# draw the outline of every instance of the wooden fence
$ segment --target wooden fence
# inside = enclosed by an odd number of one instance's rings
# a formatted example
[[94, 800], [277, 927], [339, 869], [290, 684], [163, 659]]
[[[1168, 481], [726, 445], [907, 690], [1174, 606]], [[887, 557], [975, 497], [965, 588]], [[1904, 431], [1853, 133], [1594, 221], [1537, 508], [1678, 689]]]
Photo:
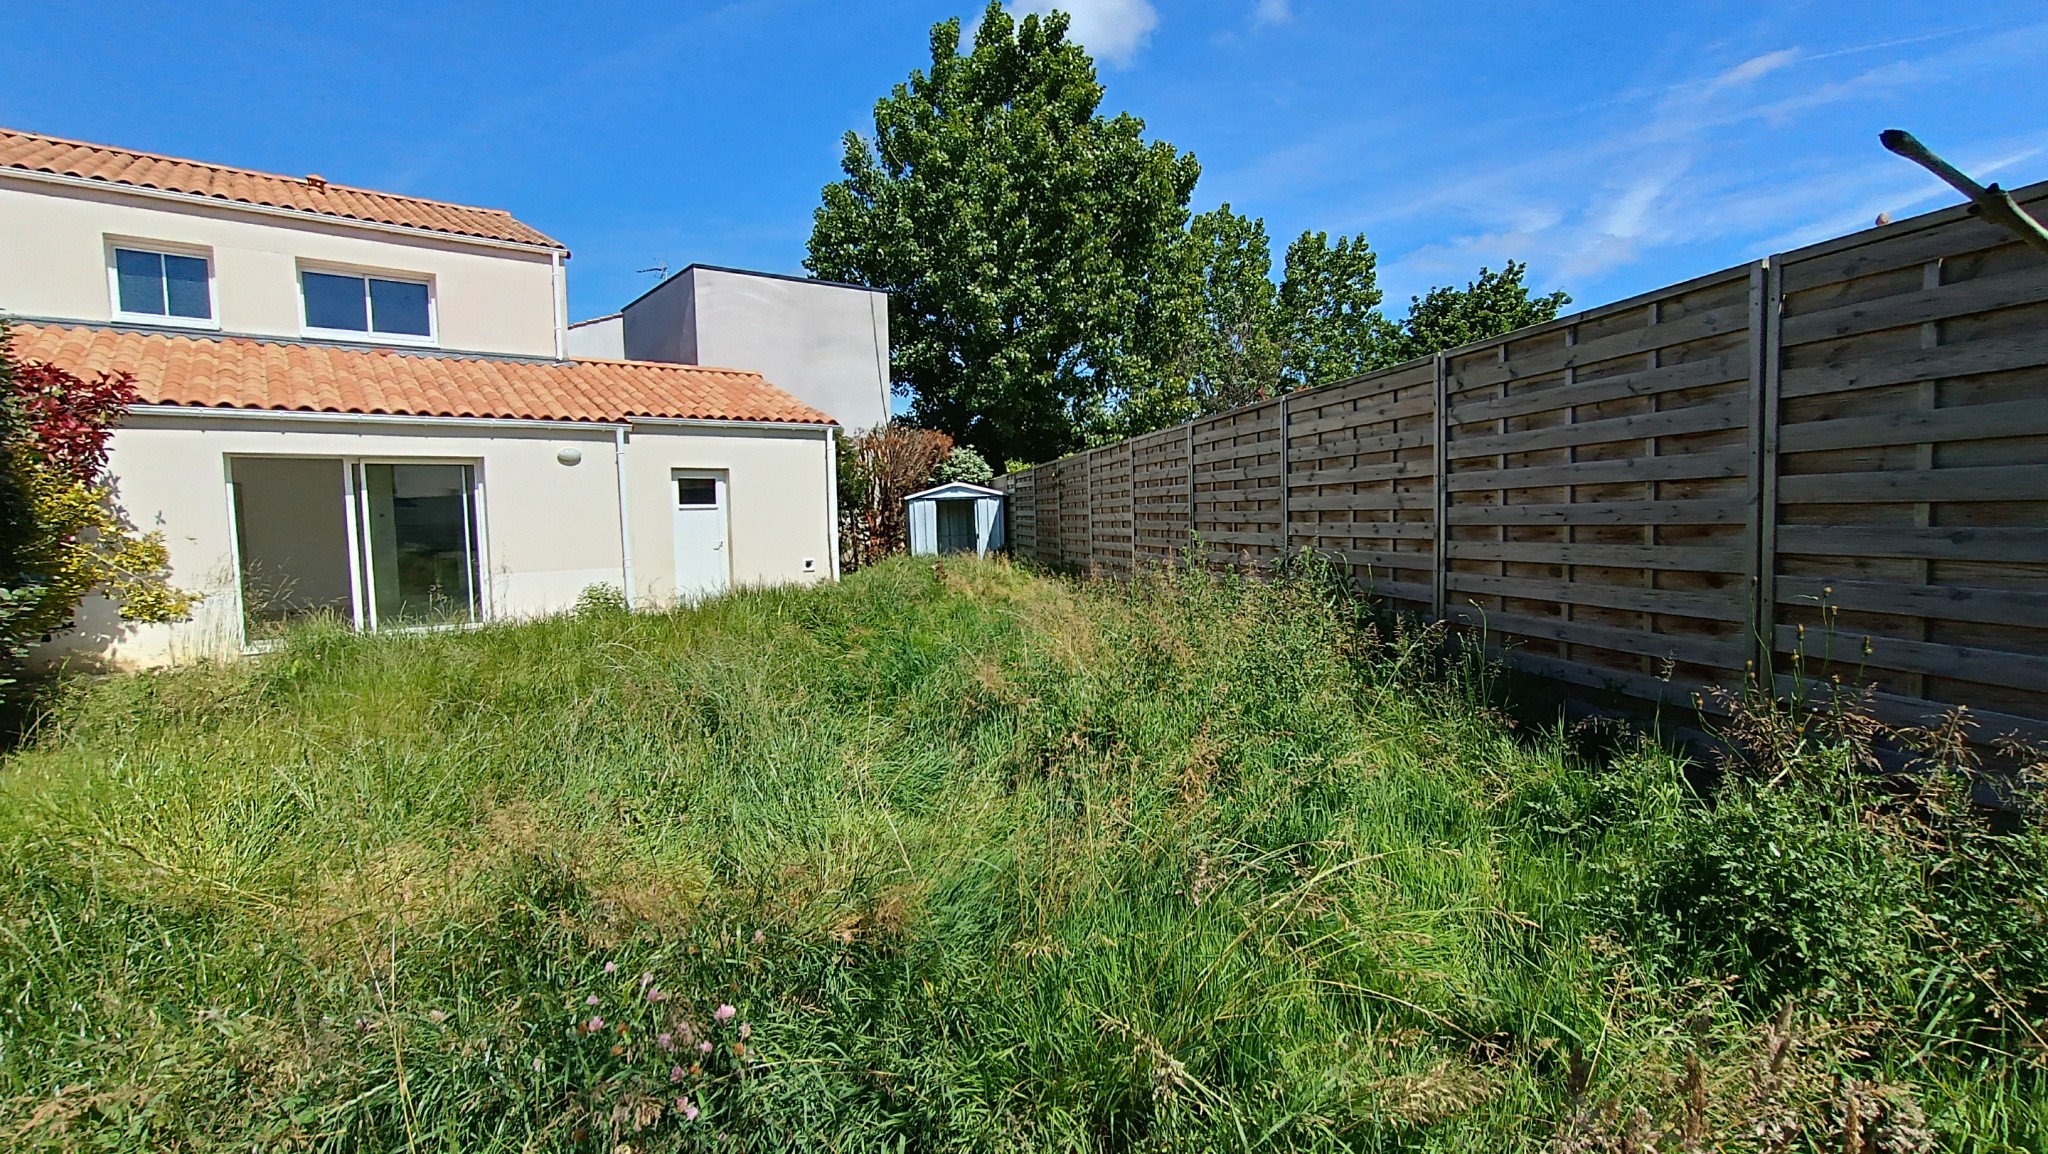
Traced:
[[[1118, 577], [1196, 546], [1212, 567], [1257, 566], [1306, 547], [1346, 564], [1356, 581], [1399, 607], [1478, 627], [1520, 667], [1586, 688], [1691, 703], [1707, 685], [1733, 686], [1764, 669], [1787, 691], [1808, 683], [1875, 687], [1877, 712], [1895, 723], [1923, 723], [1968, 704], [1985, 738], [2009, 733], [2048, 742], [2048, 259], [1958, 207], [1879, 227], [1382, 371], [1192, 421], [1004, 477], [1015, 554], [1048, 565]], [[2015, 194], [2039, 214], [2048, 202], [2045, 183]]]

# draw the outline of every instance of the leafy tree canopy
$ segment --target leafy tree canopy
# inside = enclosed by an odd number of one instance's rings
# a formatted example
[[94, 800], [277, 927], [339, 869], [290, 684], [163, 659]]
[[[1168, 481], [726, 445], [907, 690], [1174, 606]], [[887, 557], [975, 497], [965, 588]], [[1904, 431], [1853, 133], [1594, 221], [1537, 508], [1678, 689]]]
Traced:
[[873, 137], [845, 136], [842, 179], [824, 188], [805, 265], [815, 275], [889, 290], [895, 388], [911, 399], [910, 420], [1013, 467], [1297, 389], [1320, 385], [1554, 318], [1568, 296], [1531, 296], [1520, 263], [1414, 298], [1407, 317], [1395, 323], [1382, 314], [1376, 255], [1364, 236], [1305, 231], [1287, 247], [1277, 284], [1266, 223], [1223, 206], [1189, 219], [1188, 205], [1200, 170], [1192, 155], [1144, 137], [1142, 120], [1100, 112], [1103, 91], [1086, 50], [1068, 39], [1065, 13], [1015, 18], [991, 1], [966, 52], [957, 18], [932, 28], [930, 71], [917, 71], [875, 105]]
[[805, 264], [815, 275], [885, 288], [892, 293], [893, 356], [898, 389], [909, 394], [913, 421], [945, 431], [992, 459], [1049, 459], [1080, 446], [1115, 407], [1156, 380], [1179, 354], [1188, 306], [1179, 248], [1199, 167], [1191, 155], [1143, 138], [1143, 122], [1129, 115], [1101, 116], [1102, 89], [1088, 54], [1068, 39], [1065, 13], [1015, 19], [991, 1], [965, 54], [957, 18], [932, 29], [930, 72], [917, 72], [876, 104], [873, 141], [848, 133], [842, 165], [846, 178], [825, 188]]
[[1532, 296], [1525, 281], [1527, 264], [1509, 261], [1499, 273], [1483, 267], [1478, 277], [1463, 289], [1441, 286], [1412, 299], [1408, 315], [1397, 325], [1390, 325], [1380, 339], [1382, 350], [1380, 364], [1390, 365], [1493, 337], [1516, 329], [1553, 320], [1572, 299], [1561, 290], [1542, 296]]

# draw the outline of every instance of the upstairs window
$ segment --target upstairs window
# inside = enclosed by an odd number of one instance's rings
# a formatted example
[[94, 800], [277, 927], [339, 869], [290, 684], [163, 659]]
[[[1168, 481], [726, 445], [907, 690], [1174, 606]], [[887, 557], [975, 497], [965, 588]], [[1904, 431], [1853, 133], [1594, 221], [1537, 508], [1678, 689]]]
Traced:
[[308, 329], [372, 334], [404, 338], [432, 338], [432, 322], [429, 286], [424, 282], [303, 270], [301, 274], [306, 325]]
[[213, 316], [209, 267], [206, 257], [122, 247], [113, 248], [116, 312], [126, 318], [161, 318], [185, 321], [210, 321]]

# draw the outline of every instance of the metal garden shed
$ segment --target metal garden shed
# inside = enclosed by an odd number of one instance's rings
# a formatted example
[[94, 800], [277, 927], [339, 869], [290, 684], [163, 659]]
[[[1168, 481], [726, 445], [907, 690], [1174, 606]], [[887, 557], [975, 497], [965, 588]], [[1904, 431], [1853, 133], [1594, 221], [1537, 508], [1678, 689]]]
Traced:
[[1003, 547], [1003, 493], [995, 489], [964, 482], [950, 482], [905, 497], [910, 551], [914, 555], [973, 553], [980, 557]]

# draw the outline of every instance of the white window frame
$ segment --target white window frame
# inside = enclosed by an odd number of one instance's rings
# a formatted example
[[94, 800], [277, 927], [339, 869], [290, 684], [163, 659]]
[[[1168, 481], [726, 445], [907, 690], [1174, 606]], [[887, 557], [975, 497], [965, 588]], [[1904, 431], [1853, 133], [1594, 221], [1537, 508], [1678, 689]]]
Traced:
[[[438, 294], [436, 278], [430, 274], [308, 260], [297, 261], [294, 279], [302, 335], [311, 338], [414, 347], [439, 347]], [[363, 278], [365, 282], [365, 310], [367, 323], [374, 325], [367, 282], [372, 279], [423, 285], [427, 290], [428, 336], [376, 332], [372, 329], [358, 330], [322, 328], [311, 325], [307, 319], [304, 275], [309, 272], [337, 276]]]
[[[104, 237], [104, 259], [109, 297], [109, 316], [115, 321], [120, 322], [217, 331], [221, 328], [216, 266], [213, 251], [209, 246], [109, 234]], [[191, 318], [164, 314], [131, 313], [122, 309], [116, 250], [195, 258], [205, 261], [209, 312], [208, 318]]]

